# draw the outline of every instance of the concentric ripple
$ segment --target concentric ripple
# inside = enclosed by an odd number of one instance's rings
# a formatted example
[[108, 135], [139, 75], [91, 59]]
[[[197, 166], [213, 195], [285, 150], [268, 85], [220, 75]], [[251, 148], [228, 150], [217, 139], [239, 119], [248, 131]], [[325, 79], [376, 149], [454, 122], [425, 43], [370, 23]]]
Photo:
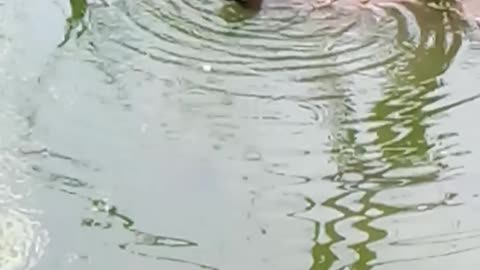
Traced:
[[239, 77], [265, 77], [278, 81], [292, 80], [302, 82], [313, 82], [322, 78], [339, 77], [381, 67], [395, 60], [401, 53], [392, 42], [397, 31], [397, 21], [373, 9], [352, 6], [344, 8], [341, 4], [320, 8], [309, 6], [299, 6], [289, 1], [268, 2], [264, 11], [252, 19], [233, 24], [225, 22], [218, 14], [222, 1], [155, 1], [149, 0], [137, 1], [121, 0], [113, 4], [125, 14], [126, 19], [133, 28], [126, 36], [116, 35], [112, 38], [122, 47], [133, 52], [159, 62], [196, 68], [207, 63], [214, 73], [235, 79]]

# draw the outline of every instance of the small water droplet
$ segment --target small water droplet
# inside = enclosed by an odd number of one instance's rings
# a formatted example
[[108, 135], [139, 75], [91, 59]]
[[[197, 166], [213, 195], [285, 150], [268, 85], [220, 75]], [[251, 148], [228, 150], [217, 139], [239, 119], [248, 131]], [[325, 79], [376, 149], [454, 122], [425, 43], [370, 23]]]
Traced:
[[212, 70], [212, 66], [210, 65], [206, 64], [202, 66], [202, 70], [205, 72], [211, 72]]
[[419, 211], [425, 211], [429, 209], [429, 206], [424, 204], [425, 205], [419, 205], [415, 208]]
[[50, 155], [49, 151], [47, 150], [43, 151], [42, 150], [41, 154], [44, 158], [48, 158]]

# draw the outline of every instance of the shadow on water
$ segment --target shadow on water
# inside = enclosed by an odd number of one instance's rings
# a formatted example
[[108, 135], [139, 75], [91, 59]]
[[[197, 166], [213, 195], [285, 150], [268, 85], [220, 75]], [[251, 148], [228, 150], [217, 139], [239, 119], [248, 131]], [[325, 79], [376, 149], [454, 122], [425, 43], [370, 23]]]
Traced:
[[[395, 206], [375, 201], [374, 197], [382, 191], [394, 188], [398, 188], [447, 179], [440, 177], [440, 172], [454, 171], [459, 168], [449, 168], [436, 146], [439, 141], [458, 134], [453, 133], [428, 139], [427, 133], [431, 118], [449, 109], [478, 98], [476, 96], [434, 109], [426, 109], [446, 96], [434, 93], [442, 86], [440, 76], [447, 70], [461, 46], [464, 22], [450, 13], [428, 10], [419, 11], [418, 7], [405, 5], [414, 15], [420, 30], [417, 44], [411, 40], [412, 34], [408, 32], [408, 23], [403, 16], [393, 9], [387, 12], [397, 19], [398, 27], [396, 42], [407, 52], [406, 57], [386, 66], [389, 80], [384, 90], [383, 97], [375, 102], [365, 118], [357, 118], [353, 104], [345, 104], [346, 117], [337, 120], [341, 123], [340, 131], [333, 135], [331, 154], [337, 165], [338, 172], [323, 179], [341, 183], [339, 188], [346, 191], [324, 201], [321, 205], [341, 213], [341, 217], [329, 221], [324, 224], [315, 221], [313, 238], [316, 242], [312, 249], [312, 270], [333, 269], [345, 269], [366, 270], [381, 265], [399, 261], [383, 262], [377, 260], [377, 252], [368, 246], [389, 236], [387, 231], [372, 225], [374, 221], [403, 212], [425, 210], [449, 205], [447, 202], [454, 194], [444, 200], [423, 205]], [[368, 239], [348, 246], [358, 257], [352, 265], [344, 265], [340, 268], [333, 265], [341, 259], [335, 254], [334, 246], [347, 239], [335, 230], [340, 223], [349, 220], [358, 220], [353, 223], [353, 229], [366, 235]], [[361, 210], [356, 210], [340, 205], [340, 201], [348, 197], [355, 197], [355, 202], [361, 204]], [[322, 231], [330, 239], [322, 243], [318, 242]], [[316, 204], [307, 198], [309, 206], [305, 211], [311, 210]], [[365, 142], [358, 139], [366, 136], [370, 138]], [[413, 258], [412, 260], [420, 260], [423, 258]], [[358, 128], [363, 125], [368, 127]]]

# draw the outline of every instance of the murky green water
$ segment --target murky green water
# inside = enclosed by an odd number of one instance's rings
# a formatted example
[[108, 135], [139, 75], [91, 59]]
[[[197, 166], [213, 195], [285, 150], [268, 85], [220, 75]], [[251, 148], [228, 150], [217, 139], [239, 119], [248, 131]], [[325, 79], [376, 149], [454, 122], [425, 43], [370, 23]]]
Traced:
[[261, 14], [253, 15], [223, 1], [98, 0], [88, 3], [83, 0], [2, 0], [0, 7], [0, 269], [179, 269], [284, 269], [341, 270], [392, 269], [474, 269], [479, 266], [480, 230], [480, 167], [479, 121], [480, 49], [478, 29], [449, 12], [407, 4], [393, 4], [372, 9], [340, 4], [325, 8], [312, 8], [312, 1], [267, 1]]

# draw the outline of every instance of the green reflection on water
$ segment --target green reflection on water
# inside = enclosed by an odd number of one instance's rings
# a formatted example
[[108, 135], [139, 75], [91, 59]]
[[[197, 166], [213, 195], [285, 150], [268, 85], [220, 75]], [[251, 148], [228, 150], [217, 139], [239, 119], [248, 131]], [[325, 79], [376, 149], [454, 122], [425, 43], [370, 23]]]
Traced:
[[[394, 169], [411, 167], [432, 162], [429, 152], [432, 146], [426, 137], [428, 127], [427, 118], [438, 111], [425, 111], [426, 107], [442, 98], [433, 94], [440, 84], [437, 78], [445, 72], [454, 58], [461, 44], [461, 37], [457, 21], [450, 19], [446, 23], [444, 13], [435, 11], [434, 16], [424, 16], [413, 11], [421, 28], [420, 43], [413, 48], [405, 46], [406, 56], [402, 61], [386, 67], [389, 75], [390, 85], [385, 88], [384, 96], [373, 105], [370, 114], [364, 119], [357, 120], [361, 123], [387, 123], [370, 129], [368, 135], [374, 135], [377, 139], [367, 145], [357, 142], [358, 135], [363, 131], [351, 126], [354, 110], [344, 121], [344, 126], [340, 128], [341, 137], [335, 136], [335, 148], [348, 149], [353, 151], [347, 152], [331, 150], [339, 167], [339, 173], [331, 177], [332, 181], [342, 182], [345, 173], [354, 173], [362, 175], [362, 180], [353, 185], [344, 183], [340, 187], [347, 191], [324, 201], [321, 205], [337, 211], [342, 216], [324, 223], [314, 222], [313, 244], [311, 251], [312, 261], [311, 270], [332, 269], [335, 263], [340, 261], [339, 254], [335, 253], [333, 246], [347, 240], [337, 230], [336, 226], [355, 217], [360, 219], [351, 225], [356, 231], [367, 235], [367, 239], [347, 246], [357, 254], [356, 261], [351, 265], [351, 269], [371, 269], [376, 263], [377, 253], [368, 245], [386, 238], [389, 232], [371, 225], [373, 221], [400, 213], [410, 209], [391, 206], [373, 201], [374, 197], [381, 191], [391, 187], [416, 184], [436, 180], [436, 175], [406, 179], [406, 181], [385, 181], [383, 175]], [[85, 19], [88, 6], [85, 0], [70, 0], [72, 15], [67, 20], [67, 29], [64, 40], [59, 46], [63, 46], [70, 38], [71, 33], [80, 26], [77, 38], [87, 30]], [[223, 6], [219, 15], [229, 22], [239, 22], [254, 15], [235, 4]], [[362, 196], [358, 201], [363, 207], [358, 211], [339, 205], [340, 200], [358, 194]], [[379, 149], [381, 165], [373, 165], [361, 158], [363, 153], [368, 153], [372, 148]], [[397, 40], [399, 46], [404, 43], [409, 44], [408, 35], [399, 15], [399, 29]], [[115, 211], [109, 214], [124, 222], [124, 227], [130, 232], [133, 223], [125, 216]], [[88, 219], [83, 222], [83, 226], [95, 226], [96, 220]], [[376, 183], [375, 188], [368, 188], [360, 185], [367, 182]], [[319, 242], [322, 233], [329, 237], [327, 242]], [[314, 201], [306, 198], [309, 203], [309, 210], [316, 206]], [[370, 211], [375, 211], [380, 214], [371, 216]], [[408, 131], [405, 136], [401, 136], [404, 131]]]
[[85, 17], [87, 13], [88, 9], [88, 4], [86, 0], [70, 0], [70, 17], [66, 19], [66, 30], [62, 42], [57, 47], [62, 47], [69, 41], [74, 30], [78, 29], [77, 35], [76, 33], [77, 38], [81, 37], [86, 31], [88, 28]]
[[242, 7], [236, 3], [228, 3], [220, 8], [218, 12], [218, 16], [228, 23], [232, 23], [241, 22], [245, 20], [253, 17], [256, 13], [255, 11], [248, 10]]
[[[397, 43], [405, 52], [405, 57], [387, 67], [389, 84], [385, 87], [383, 97], [374, 103], [368, 115], [362, 119], [358, 119], [350, 105], [345, 104], [347, 113], [338, 134], [334, 136], [332, 153], [338, 168], [338, 173], [325, 179], [341, 182], [340, 188], [347, 191], [325, 200], [321, 205], [336, 211], [342, 215], [323, 224], [316, 222], [314, 226], [314, 244], [311, 250], [313, 262], [311, 266], [312, 270], [334, 269], [335, 264], [342, 261], [332, 247], [346, 240], [335, 228], [343, 222], [350, 220], [358, 220], [351, 225], [357, 233], [368, 236], [366, 240], [349, 245], [348, 248], [354, 251], [357, 257], [353, 263], [347, 266], [353, 270], [368, 270], [381, 263], [377, 261], [377, 252], [368, 246], [387, 237], [388, 231], [373, 226], [371, 222], [406, 211], [411, 211], [408, 207], [402, 208], [372, 201], [379, 192], [388, 188], [419, 184], [424, 182], [435, 181], [438, 177], [436, 173], [418, 176], [385, 179], [384, 174], [400, 168], [411, 168], [421, 165], [433, 165], [435, 161], [431, 154], [433, 143], [429, 143], [426, 136], [429, 125], [426, 120], [433, 114], [443, 110], [429, 111], [425, 108], [443, 98], [434, 92], [442, 85], [438, 79], [448, 68], [460, 48], [462, 41], [461, 29], [463, 21], [438, 10], [425, 12], [412, 5], [405, 5], [415, 16], [420, 28], [420, 36], [418, 44], [410, 46], [406, 23], [399, 14], [391, 13], [398, 21]], [[362, 132], [354, 124], [364, 124], [372, 127], [367, 130], [368, 136], [376, 138], [368, 143], [359, 143], [357, 139]], [[361, 210], [353, 210], [338, 203], [349, 196], [361, 197], [354, 202], [361, 204]], [[361, 175], [361, 180], [354, 183], [343, 182], [344, 174]], [[377, 156], [373, 162], [364, 155], [373, 151]], [[328, 237], [328, 241], [320, 243], [321, 230]], [[367, 187], [366, 183], [374, 184]]]

